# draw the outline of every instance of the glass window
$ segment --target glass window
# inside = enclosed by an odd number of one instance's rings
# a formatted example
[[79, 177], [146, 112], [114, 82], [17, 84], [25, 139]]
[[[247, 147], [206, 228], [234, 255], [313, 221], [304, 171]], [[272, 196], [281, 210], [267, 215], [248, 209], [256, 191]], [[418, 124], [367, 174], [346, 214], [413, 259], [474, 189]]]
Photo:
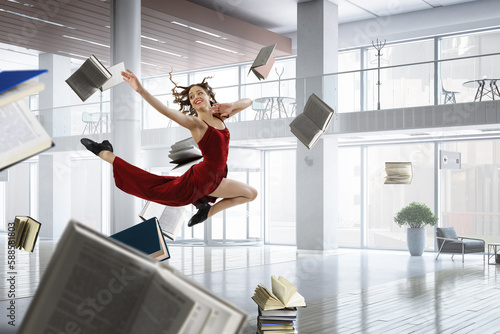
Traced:
[[296, 245], [296, 216], [295, 212], [296, 174], [296, 154], [295, 150], [278, 150], [267, 152], [267, 156], [268, 162], [266, 167], [267, 179], [266, 183], [268, 188], [266, 194], [267, 213], [266, 230], [266, 242], [276, 244], [285, 244]]
[[441, 218], [438, 224], [443, 227], [454, 226], [458, 235], [483, 239], [488, 243], [497, 242], [500, 231], [500, 154], [500, 140], [483, 140], [479, 141], [468, 141], [443, 143], [442, 149], [446, 151], [461, 152], [461, 170], [441, 169]]
[[193, 73], [191, 83], [201, 83], [205, 77], [212, 88], [221, 87], [235, 85], [239, 85], [238, 69], [237, 65], [232, 67], [225, 68], [219, 69], [215, 69], [203, 71], [198, 71]]
[[[367, 247], [371, 248], [394, 249], [407, 249], [406, 240], [406, 227], [400, 227], [395, 223], [393, 218], [399, 210], [413, 201], [425, 203], [432, 211], [434, 207], [434, 143], [419, 143], [417, 144], [385, 145], [368, 147], [367, 154], [367, 188], [368, 206], [365, 211], [367, 212]], [[405, 161], [412, 162], [413, 174], [412, 183], [408, 185], [396, 184], [384, 184], [385, 176], [385, 162], [393, 162], [396, 161]], [[434, 250], [434, 229], [427, 226], [426, 231], [427, 236], [426, 249]]]
[[359, 147], [347, 147], [339, 149], [339, 161], [343, 162], [338, 165], [339, 171], [338, 179], [339, 185], [338, 207], [339, 209], [338, 234], [339, 247], [360, 247], [361, 235], [361, 173], [361, 155]]

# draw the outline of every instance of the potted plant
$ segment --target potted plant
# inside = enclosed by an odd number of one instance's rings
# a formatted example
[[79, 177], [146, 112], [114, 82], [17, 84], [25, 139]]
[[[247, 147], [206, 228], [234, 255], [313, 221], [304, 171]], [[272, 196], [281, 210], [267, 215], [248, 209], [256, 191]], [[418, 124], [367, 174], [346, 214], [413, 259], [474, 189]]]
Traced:
[[427, 205], [422, 203], [412, 202], [398, 212], [394, 218], [394, 220], [401, 228], [404, 224], [408, 226], [407, 231], [407, 241], [409, 253], [413, 256], [422, 256], [425, 246], [425, 226], [428, 225], [433, 226], [437, 223], [438, 219], [432, 212]]

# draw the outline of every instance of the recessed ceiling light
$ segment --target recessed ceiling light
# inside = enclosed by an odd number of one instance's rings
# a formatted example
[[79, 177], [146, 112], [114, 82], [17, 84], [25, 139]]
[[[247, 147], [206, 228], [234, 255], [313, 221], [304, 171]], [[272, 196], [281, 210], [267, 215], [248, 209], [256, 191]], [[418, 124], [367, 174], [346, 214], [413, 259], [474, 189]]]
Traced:
[[244, 55], [246, 54], [242, 53], [225, 48], [219, 46], [204, 42], [200, 41], [194, 41], [197, 43], [201, 44], [215, 48], [232, 53], [238, 55]]
[[208, 35], [219, 38], [225, 40], [227, 40], [227, 38], [217, 34], [213, 33], [197, 28], [175, 21], [171, 21], [172, 24], [175, 24], [184, 27], [188, 28], [195, 31], [201, 32]]
[[110, 47], [111, 46], [100, 43], [91, 41], [84, 39], [79, 38], [77, 37], [65, 35], [62, 35], [62, 37], [75, 40], [84, 42], [89, 43], [91, 44], [105, 47], [110, 48]]
[[178, 57], [185, 59], [186, 59], [189, 57], [181, 55], [166, 51], [154, 48], [147, 46], [141, 45], [142, 48], [144, 48], [155, 51], [167, 54]]
[[70, 29], [75, 30], [76, 28], [65, 25], [58, 23], [50, 21], [27, 15], [0, 8], [0, 11], [3, 12], [19, 16], [30, 19], [58, 26]]
[[34, 7], [34, 5], [27, 3], [22, 2], [15, 0], [7, 0], [7, 1], [15, 3], [28, 7]]

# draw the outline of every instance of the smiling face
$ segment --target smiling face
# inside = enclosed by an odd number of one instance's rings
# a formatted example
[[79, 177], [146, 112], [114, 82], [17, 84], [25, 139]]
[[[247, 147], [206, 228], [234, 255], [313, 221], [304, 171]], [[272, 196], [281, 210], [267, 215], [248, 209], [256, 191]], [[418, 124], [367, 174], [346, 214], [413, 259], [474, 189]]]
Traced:
[[198, 112], [202, 109], [205, 108], [209, 109], [210, 105], [210, 100], [209, 96], [203, 87], [196, 85], [189, 90], [189, 95], [188, 95], [191, 106]]

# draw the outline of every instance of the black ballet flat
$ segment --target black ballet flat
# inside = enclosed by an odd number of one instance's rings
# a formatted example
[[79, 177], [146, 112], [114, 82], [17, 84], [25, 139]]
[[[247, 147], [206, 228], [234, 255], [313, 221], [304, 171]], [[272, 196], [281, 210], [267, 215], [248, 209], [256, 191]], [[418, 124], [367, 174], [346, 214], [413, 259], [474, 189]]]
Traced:
[[211, 205], [207, 203], [203, 204], [200, 204], [196, 207], [199, 209], [197, 213], [189, 220], [188, 225], [190, 227], [203, 222], [207, 219], [208, 213], [211, 207]]
[[82, 138], [80, 141], [87, 149], [96, 155], [97, 155], [102, 151], [106, 150], [107, 151], [113, 152], [113, 148], [111, 144], [108, 140], [105, 140], [101, 143], [100, 144], [90, 139], [86, 138]]

